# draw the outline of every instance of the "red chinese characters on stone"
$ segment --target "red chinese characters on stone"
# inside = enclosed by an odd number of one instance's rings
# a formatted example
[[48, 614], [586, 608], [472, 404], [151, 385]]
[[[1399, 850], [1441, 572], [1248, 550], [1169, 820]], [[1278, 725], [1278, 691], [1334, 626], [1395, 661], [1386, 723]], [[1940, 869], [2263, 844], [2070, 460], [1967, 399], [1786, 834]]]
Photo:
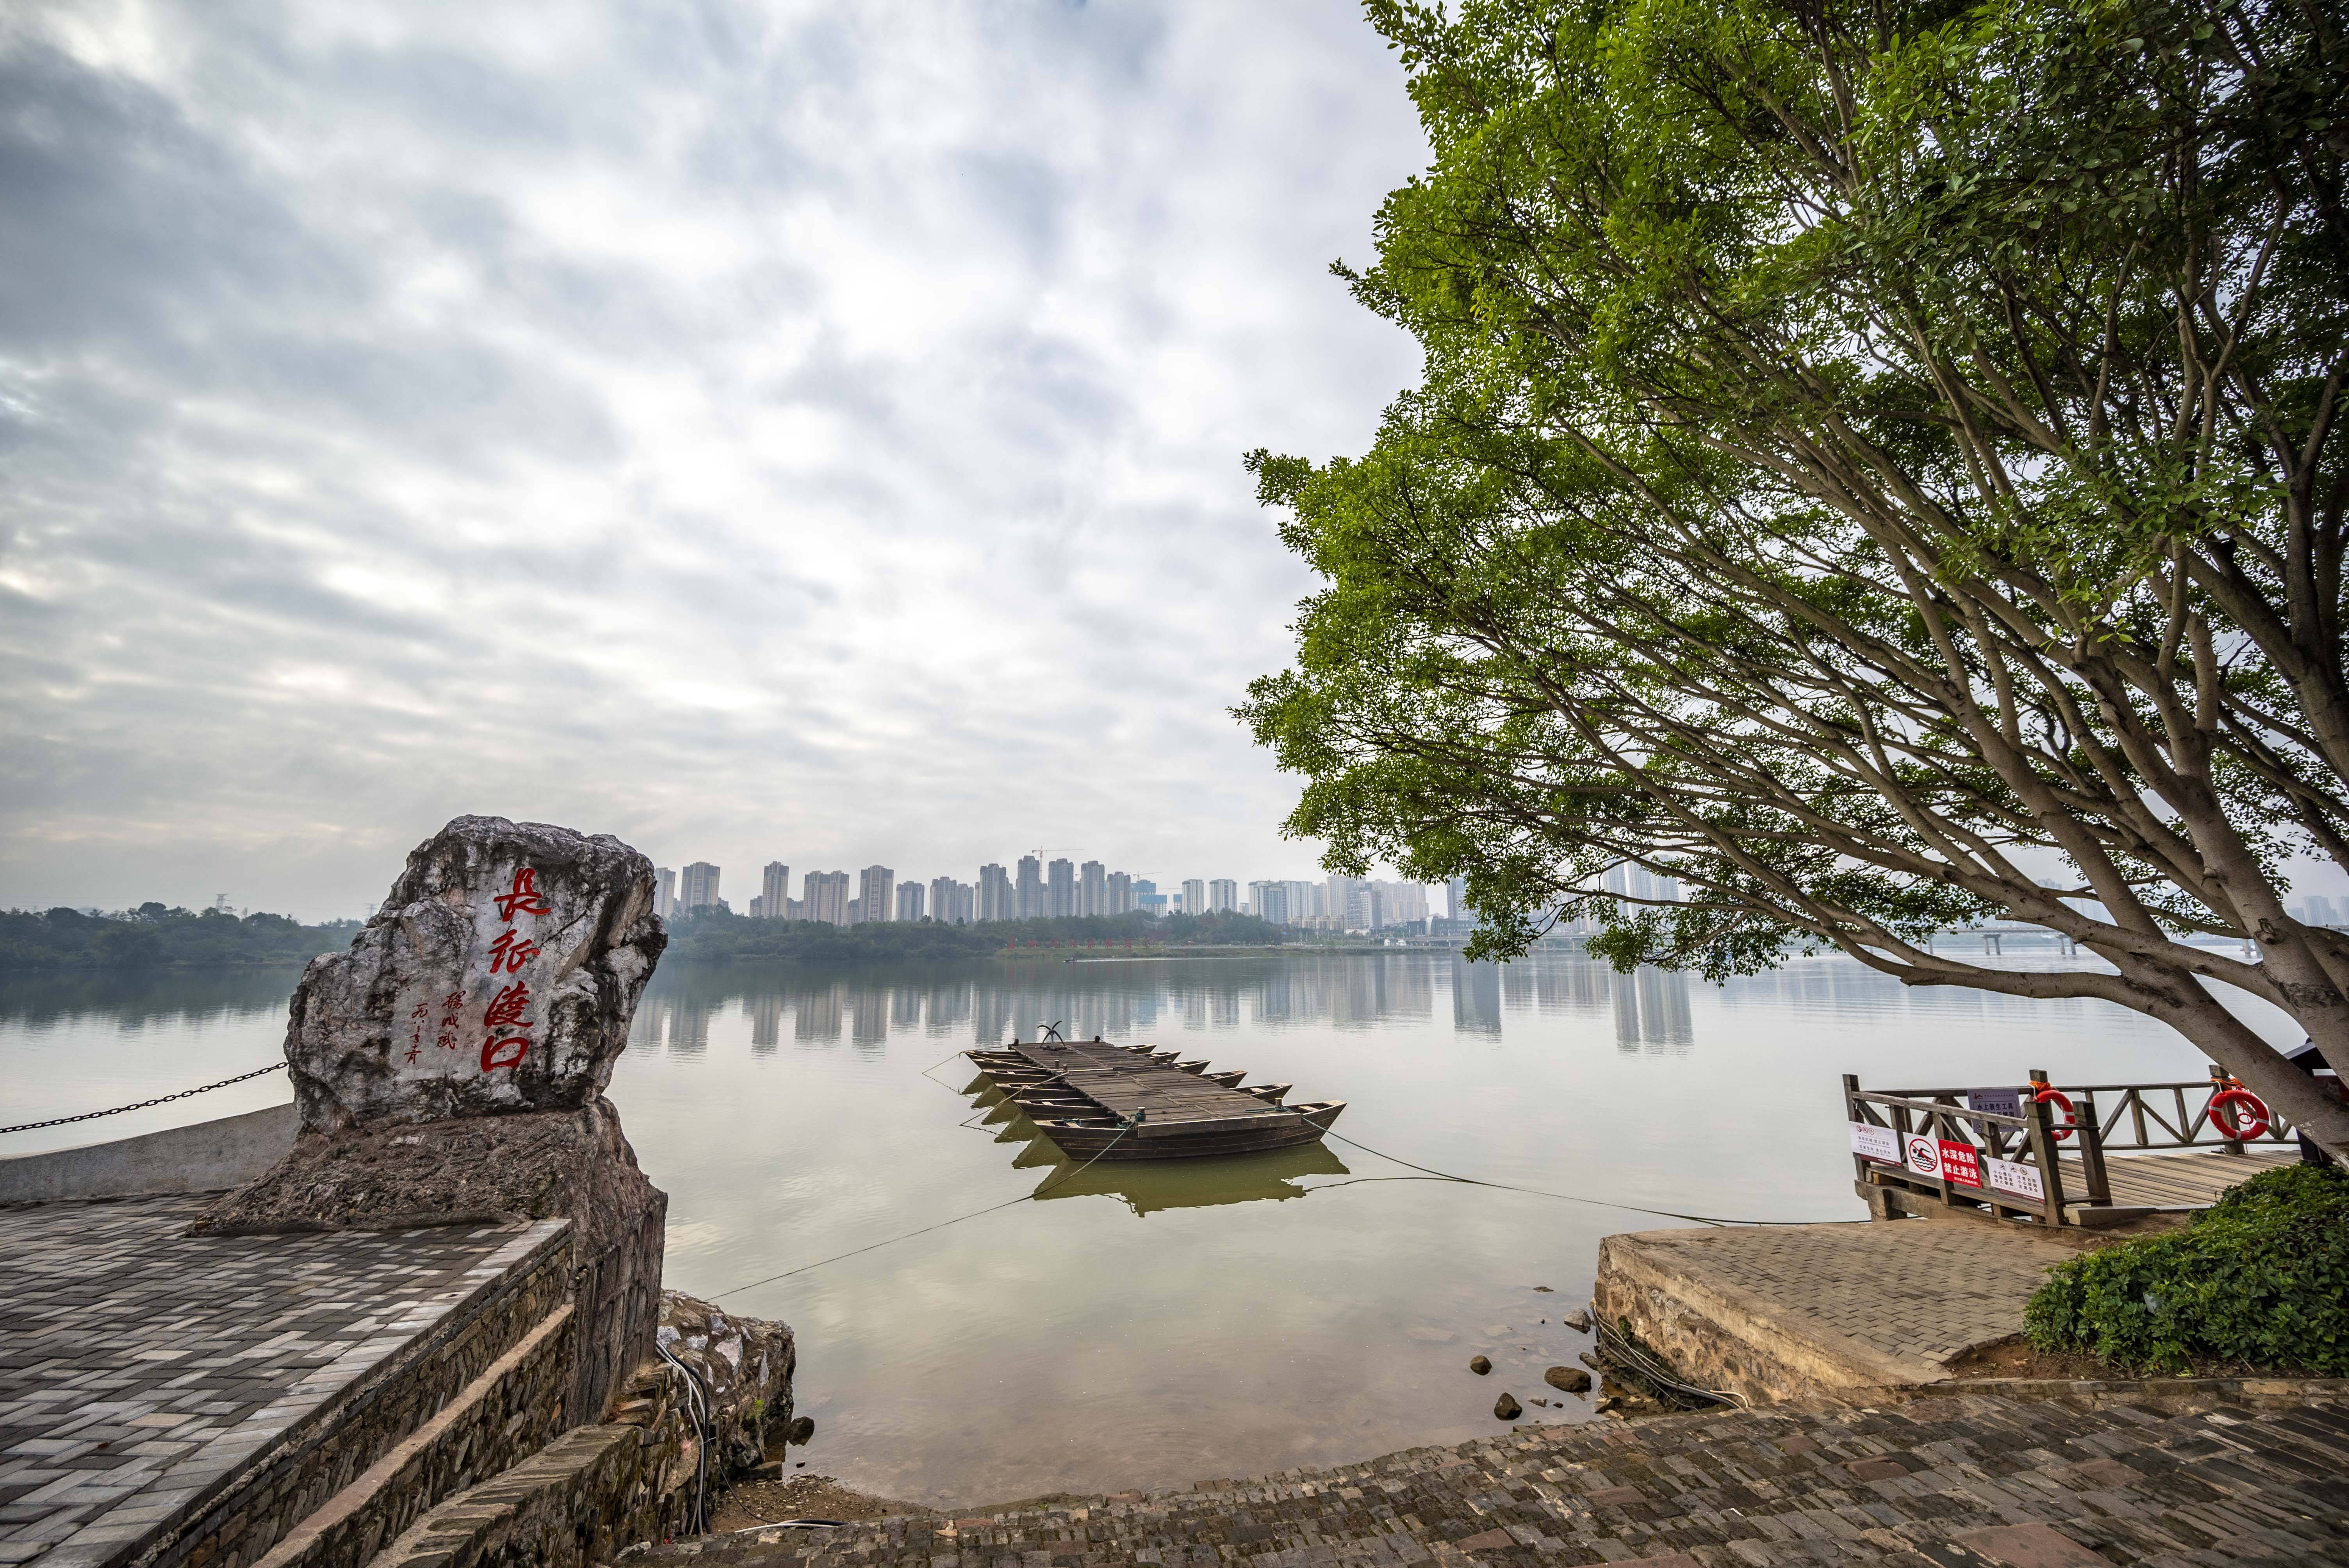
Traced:
[[518, 1066], [526, 1054], [531, 1043], [527, 1033], [501, 1031], [525, 1030], [534, 1022], [522, 1016], [532, 999], [524, 983], [517, 982], [500, 990], [484, 1009], [483, 1025], [488, 1033], [481, 1047], [481, 1064], [483, 1073]]
[[489, 947], [492, 959], [489, 972], [492, 975], [508, 972], [519, 974], [527, 962], [543, 951], [538, 944], [510, 930], [501, 933]]
[[521, 867], [516, 869], [509, 892], [494, 897], [502, 920], [511, 923], [517, 913], [542, 916], [551, 912], [551, 906], [535, 886], [534, 868]]
[[531, 1000], [525, 983], [517, 982], [500, 990], [485, 1009], [484, 1026], [492, 1029], [502, 1026], [527, 1026], [530, 1021], [521, 1016]]
[[[520, 974], [529, 961], [543, 951], [539, 944], [510, 927], [518, 914], [542, 916], [551, 913], [551, 905], [536, 886], [534, 868], [517, 867], [509, 890], [492, 899], [507, 926], [490, 945], [490, 975]], [[484, 1075], [503, 1068], [517, 1068], [533, 1044], [527, 1031], [534, 1022], [522, 1016], [531, 999], [525, 984], [519, 980], [499, 990], [484, 1009], [481, 1067]]]

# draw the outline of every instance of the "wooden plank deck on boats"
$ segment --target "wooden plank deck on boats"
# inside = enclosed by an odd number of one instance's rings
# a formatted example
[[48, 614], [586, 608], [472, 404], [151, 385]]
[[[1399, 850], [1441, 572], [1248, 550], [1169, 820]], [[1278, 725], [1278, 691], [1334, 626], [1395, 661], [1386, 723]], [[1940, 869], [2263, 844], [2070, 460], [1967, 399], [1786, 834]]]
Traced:
[[1282, 1118], [1294, 1119], [1298, 1113], [1134, 1052], [1095, 1042], [1071, 1042], [1064, 1045], [1016, 1044], [1007, 1048], [1123, 1119], [1147, 1112], [1135, 1135], [1144, 1139], [1205, 1131], [1226, 1123], [1235, 1128]]

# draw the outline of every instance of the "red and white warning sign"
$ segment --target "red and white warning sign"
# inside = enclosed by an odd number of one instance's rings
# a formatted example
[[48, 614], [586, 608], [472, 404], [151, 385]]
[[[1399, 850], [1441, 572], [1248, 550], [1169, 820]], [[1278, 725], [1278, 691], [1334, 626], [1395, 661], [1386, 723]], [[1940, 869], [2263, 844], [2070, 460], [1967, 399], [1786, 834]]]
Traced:
[[1979, 1189], [1982, 1181], [1978, 1151], [1971, 1143], [1961, 1140], [1940, 1140], [1938, 1144], [1942, 1176], [1950, 1181]]

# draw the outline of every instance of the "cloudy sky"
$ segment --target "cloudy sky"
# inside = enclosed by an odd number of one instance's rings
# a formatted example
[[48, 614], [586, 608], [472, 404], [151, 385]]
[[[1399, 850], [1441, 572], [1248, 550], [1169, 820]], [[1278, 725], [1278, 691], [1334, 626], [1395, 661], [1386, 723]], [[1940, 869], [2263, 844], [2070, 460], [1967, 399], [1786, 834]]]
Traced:
[[1368, 258], [1377, 201], [1426, 161], [1396, 61], [1345, 0], [614, 5], [20, 4], [0, 17], [0, 906], [231, 900], [313, 916], [359, 912], [411, 846], [458, 812], [504, 813], [618, 833], [666, 864], [714, 860], [740, 908], [761, 862], [960, 875], [1035, 847], [1159, 877], [1312, 875], [1317, 851], [1276, 832], [1295, 790], [1226, 715], [1248, 677], [1284, 662], [1291, 605], [1310, 585], [1252, 501], [1243, 450], [1356, 451], [1417, 362], [1409, 344], [1350, 302], [1326, 263]]

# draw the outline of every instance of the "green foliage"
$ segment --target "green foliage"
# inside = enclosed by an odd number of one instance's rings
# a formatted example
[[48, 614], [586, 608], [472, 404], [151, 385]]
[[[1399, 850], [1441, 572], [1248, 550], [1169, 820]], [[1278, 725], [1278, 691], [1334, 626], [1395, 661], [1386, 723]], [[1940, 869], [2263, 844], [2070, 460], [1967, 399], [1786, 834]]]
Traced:
[[43, 913], [15, 911], [0, 913], [0, 971], [102, 968], [129, 970], [171, 966], [269, 965], [299, 962], [346, 946], [359, 927], [351, 920], [307, 927], [287, 916], [258, 913], [243, 917], [211, 910], [196, 913], [151, 902], [120, 916], [91, 916], [64, 906]]
[[1145, 913], [954, 925], [931, 921], [870, 923], [843, 927], [812, 922], [752, 920], [722, 909], [696, 911], [670, 923], [670, 944], [664, 957], [670, 962], [718, 962], [770, 959], [834, 963], [953, 960], [1014, 952], [1105, 948], [1217, 945], [1270, 946], [1281, 943], [1280, 930], [1259, 919], [1227, 912], [1194, 916], [1154, 917]]
[[[2349, 476], [2337, 410], [2349, 363], [2349, 229], [2337, 106], [2349, 91], [2338, 15], [2275, 0], [1369, 0], [1370, 16], [1400, 52], [1435, 161], [1381, 209], [1376, 267], [1339, 270], [1361, 302], [1421, 342], [1423, 378], [1391, 406], [1369, 452], [1320, 464], [1258, 450], [1247, 459], [1284, 537], [1326, 584], [1300, 608], [1295, 666], [1255, 682], [1240, 715], [1306, 786], [1287, 830], [1325, 841], [1332, 871], [1386, 861], [1427, 882], [1462, 875], [1483, 918], [1476, 955], [1508, 956], [1560, 918], [1601, 921], [1596, 953], [1726, 976], [1780, 962], [1790, 936], [1916, 978], [2040, 995], [2103, 995], [2255, 1050], [2187, 973], [2240, 985], [2333, 1032], [2349, 946], [2283, 910], [2282, 864], [2296, 851], [2349, 863], [2349, 667], [2342, 638]], [[2111, 959], [2122, 975], [2009, 975], [1923, 950], [1932, 930], [1998, 914], [2053, 926]], [[1607, 890], [1626, 863], [1678, 879], [1686, 902], [1642, 906]], [[2256, 936], [2262, 965], [2189, 953], [2177, 937]]]
[[2030, 1301], [2024, 1323], [2032, 1344], [2045, 1352], [2088, 1351], [2121, 1367], [2183, 1372], [2199, 1361], [2349, 1377], [2349, 1169], [2292, 1166], [2265, 1171], [2230, 1191], [2181, 1232], [2114, 1244], [2057, 1266]]

